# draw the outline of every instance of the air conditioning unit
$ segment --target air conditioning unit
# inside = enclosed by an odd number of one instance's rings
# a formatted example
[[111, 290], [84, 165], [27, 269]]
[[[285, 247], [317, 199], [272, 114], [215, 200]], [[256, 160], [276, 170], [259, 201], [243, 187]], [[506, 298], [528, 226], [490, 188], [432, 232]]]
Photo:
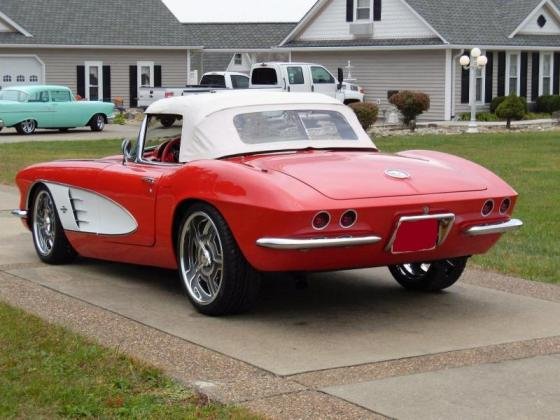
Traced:
[[374, 26], [373, 22], [366, 22], [364, 23], [351, 23], [350, 26], [350, 34], [355, 36], [358, 37], [368, 37], [373, 35], [374, 31]]

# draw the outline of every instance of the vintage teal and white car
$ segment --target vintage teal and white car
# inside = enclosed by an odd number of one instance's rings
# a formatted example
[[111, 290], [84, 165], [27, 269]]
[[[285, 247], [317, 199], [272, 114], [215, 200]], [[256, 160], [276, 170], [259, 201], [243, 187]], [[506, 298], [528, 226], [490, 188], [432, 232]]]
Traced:
[[93, 101], [77, 101], [69, 88], [62, 86], [33, 85], [35, 86], [20, 86], [7, 88], [0, 91], [0, 131], [5, 127], [14, 127], [19, 134], [29, 135], [34, 133], [37, 128], [66, 130], [72, 128], [89, 126], [92, 131], [102, 131], [114, 116], [114, 104], [110, 103]]

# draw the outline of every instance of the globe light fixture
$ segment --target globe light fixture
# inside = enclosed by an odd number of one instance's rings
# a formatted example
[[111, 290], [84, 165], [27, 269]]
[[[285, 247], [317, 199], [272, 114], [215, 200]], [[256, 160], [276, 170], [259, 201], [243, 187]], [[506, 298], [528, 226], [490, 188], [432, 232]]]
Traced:
[[459, 62], [463, 69], [470, 71], [470, 81], [469, 100], [471, 108], [471, 119], [466, 133], [478, 133], [479, 131], [476, 116], [477, 99], [476, 96], [476, 75], [477, 71], [481, 70], [488, 64], [488, 58], [484, 55], [482, 55], [480, 48], [473, 48], [470, 53], [470, 58], [467, 54], [460, 57]]

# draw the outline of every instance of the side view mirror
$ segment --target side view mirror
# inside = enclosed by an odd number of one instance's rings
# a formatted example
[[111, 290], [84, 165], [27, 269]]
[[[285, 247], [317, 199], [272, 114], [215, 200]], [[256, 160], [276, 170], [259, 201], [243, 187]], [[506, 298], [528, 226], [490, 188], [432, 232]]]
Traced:
[[130, 139], [127, 138], [123, 140], [121, 147], [122, 152], [123, 156], [123, 162], [122, 160], [123, 165], [128, 161], [132, 160], [132, 144]]
[[338, 90], [340, 90], [342, 89], [342, 85], [344, 80], [344, 71], [342, 68], [338, 68]]

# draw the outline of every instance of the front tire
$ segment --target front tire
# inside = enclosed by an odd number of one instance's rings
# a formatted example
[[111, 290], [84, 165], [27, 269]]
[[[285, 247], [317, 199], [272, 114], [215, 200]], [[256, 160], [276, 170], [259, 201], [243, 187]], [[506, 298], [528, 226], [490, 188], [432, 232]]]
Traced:
[[43, 262], [54, 265], [67, 263], [73, 260], [77, 254], [68, 241], [59, 219], [52, 195], [45, 186], [39, 188], [35, 195], [32, 206], [32, 232], [34, 245], [38, 256]]
[[256, 300], [260, 284], [260, 276], [249, 264], [242, 254], [226, 222], [217, 210], [207, 204], [194, 204], [187, 212], [181, 222], [177, 245], [177, 253], [179, 270], [188, 298], [197, 310], [205, 315], [216, 316], [234, 314], [247, 311]]
[[462, 274], [470, 257], [462, 257], [426, 263], [416, 263], [397, 265], [389, 267], [390, 272], [400, 285], [409, 290], [428, 292], [435, 292], [443, 290], [450, 287], [458, 281]]
[[102, 114], [98, 114], [91, 118], [90, 127], [93, 132], [100, 132], [104, 130], [105, 126], [105, 118]]
[[18, 134], [23, 135], [31, 135], [35, 133], [37, 126], [37, 125], [36, 121], [32, 120], [26, 120], [16, 125], [16, 130]]

